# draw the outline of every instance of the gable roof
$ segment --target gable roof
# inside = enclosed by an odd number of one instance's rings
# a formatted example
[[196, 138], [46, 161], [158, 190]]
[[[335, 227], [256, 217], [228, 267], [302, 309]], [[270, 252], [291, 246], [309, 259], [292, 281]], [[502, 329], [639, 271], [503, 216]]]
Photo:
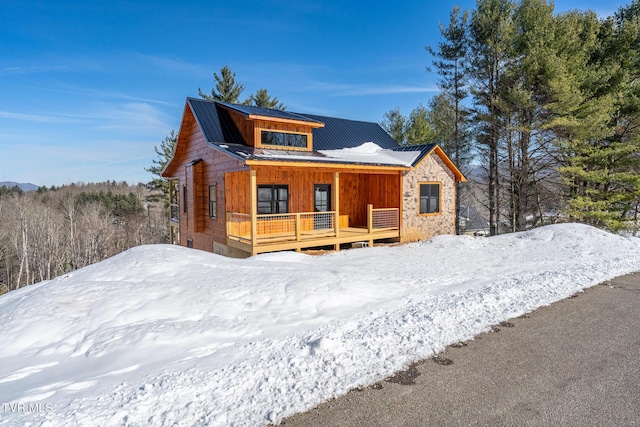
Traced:
[[324, 125], [313, 130], [313, 142], [314, 150], [334, 150], [357, 147], [367, 142], [373, 142], [382, 148], [394, 149], [400, 146], [378, 123], [359, 121], [315, 115], [289, 112], [252, 106], [225, 103], [193, 98], [187, 98], [187, 103], [191, 108], [207, 142], [215, 144], [241, 144], [250, 148], [243, 139], [230, 116], [229, 110], [236, 111], [248, 117], [256, 117], [275, 118], [300, 121], [315, 125]]
[[[360, 121], [256, 107], [237, 104], [231, 104], [188, 97], [186, 103], [186, 108], [190, 108], [197, 123], [209, 145], [239, 159], [246, 161], [308, 162], [319, 164], [344, 164], [395, 167], [402, 169], [414, 167], [435, 150], [437, 154], [451, 169], [458, 180], [466, 180], [436, 143], [417, 146], [400, 146], [378, 123]], [[267, 149], [251, 147], [244, 140], [232, 119], [230, 111], [237, 112], [250, 119], [271, 119], [303, 122], [313, 127], [313, 151], [309, 152], [280, 149]]]
[[283, 110], [265, 108], [254, 106], [249, 106], [241, 104], [233, 104], [221, 102], [217, 102], [217, 104], [240, 113], [249, 118], [263, 118], [280, 119], [298, 121], [306, 122], [310, 124], [322, 124], [322, 122], [315, 120], [304, 115], [298, 114]]
[[347, 148], [354, 148], [368, 142], [373, 142], [382, 148], [389, 149], [395, 149], [401, 146], [377, 123], [360, 121], [338, 118], [307, 114], [305, 116], [321, 122], [326, 125], [322, 128], [318, 128], [313, 131], [313, 144], [315, 150], [337, 150]]

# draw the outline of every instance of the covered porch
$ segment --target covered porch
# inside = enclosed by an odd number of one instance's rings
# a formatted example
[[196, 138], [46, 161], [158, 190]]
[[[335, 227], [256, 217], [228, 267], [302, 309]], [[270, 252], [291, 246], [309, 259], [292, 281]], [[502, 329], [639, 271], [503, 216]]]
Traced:
[[366, 242], [370, 247], [376, 239], [399, 238], [399, 208], [386, 208], [374, 209], [372, 204], [368, 206], [368, 222], [367, 227], [349, 227], [345, 217], [340, 218], [337, 212], [316, 212], [281, 214], [265, 215], [257, 215], [252, 219], [250, 214], [227, 212], [227, 229], [228, 245], [253, 254], [283, 250], [299, 249], [323, 246], [333, 246], [337, 251], [342, 243]]
[[[298, 250], [315, 247], [332, 246], [337, 250], [344, 244], [360, 242], [372, 246], [375, 239], [400, 239], [400, 215], [401, 175], [397, 170], [371, 171], [350, 170], [346, 171], [313, 171], [288, 168], [276, 171], [263, 169], [228, 173], [225, 177], [227, 182], [226, 189], [229, 193], [227, 198], [226, 229], [227, 245], [253, 255], [261, 253], [285, 250]], [[276, 213], [263, 213], [270, 205], [258, 191], [264, 191], [269, 195], [269, 186], [274, 187], [273, 194], [286, 191], [286, 196], [273, 201], [272, 205], [281, 211]], [[317, 199], [325, 197], [324, 205]]]

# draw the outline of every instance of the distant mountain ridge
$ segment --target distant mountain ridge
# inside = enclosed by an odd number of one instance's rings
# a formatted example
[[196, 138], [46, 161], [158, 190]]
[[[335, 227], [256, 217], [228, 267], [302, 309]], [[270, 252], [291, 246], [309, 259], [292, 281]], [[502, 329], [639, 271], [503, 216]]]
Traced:
[[2, 181], [4, 182], [0, 182], [0, 187], [5, 186], [11, 188], [15, 186], [17, 186], [22, 190], [26, 192], [30, 191], [34, 191], [38, 189], [38, 186], [34, 184], [30, 183], [19, 183], [11, 181]]

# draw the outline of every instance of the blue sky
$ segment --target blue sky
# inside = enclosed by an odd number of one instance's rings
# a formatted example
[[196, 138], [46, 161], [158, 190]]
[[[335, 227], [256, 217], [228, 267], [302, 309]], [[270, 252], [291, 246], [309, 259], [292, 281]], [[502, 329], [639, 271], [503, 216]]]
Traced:
[[[423, 46], [435, 46], [440, 38], [438, 24], [447, 23], [453, 4], [472, 10], [476, 1], [447, 2], [419, 1], [286, 1], [282, 0], [200, 1], [61, 1], [1, 0], [0, 11], [0, 181], [31, 182], [38, 185], [61, 185], [73, 182], [124, 181], [131, 183], [150, 181], [151, 175], [143, 170], [155, 157], [154, 149], [171, 130], [178, 130], [186, 96], [198, 97], [198, 87], [208, 92], [214, 85], [213, 73], [227, 64], [246, 87], [241, 99], [263, 87], [287, 106], [288, 110], [379, 122], [385, 112], [398, 106], [404, 115], [437, 93], [437, 76], [425, 71], [431, 60]], [[593, 9], [601, 16], [609, 15], [625, 2], [604, 6], [598, 1], [555, 1], [556, 11]]]

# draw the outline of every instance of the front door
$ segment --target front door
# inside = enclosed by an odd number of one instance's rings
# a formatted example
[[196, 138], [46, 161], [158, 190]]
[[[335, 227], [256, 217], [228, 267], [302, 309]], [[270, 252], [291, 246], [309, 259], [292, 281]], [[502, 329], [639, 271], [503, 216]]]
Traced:
[[[314, 212], [318, 213], [325, 212], [329, 212], [331, 209], [331, 188], [330, 184], [314, 184]], [[331, 214], [316, 214], [314, 217], [314, 229], [319, 230], [332, 228], [331, 219]]]

